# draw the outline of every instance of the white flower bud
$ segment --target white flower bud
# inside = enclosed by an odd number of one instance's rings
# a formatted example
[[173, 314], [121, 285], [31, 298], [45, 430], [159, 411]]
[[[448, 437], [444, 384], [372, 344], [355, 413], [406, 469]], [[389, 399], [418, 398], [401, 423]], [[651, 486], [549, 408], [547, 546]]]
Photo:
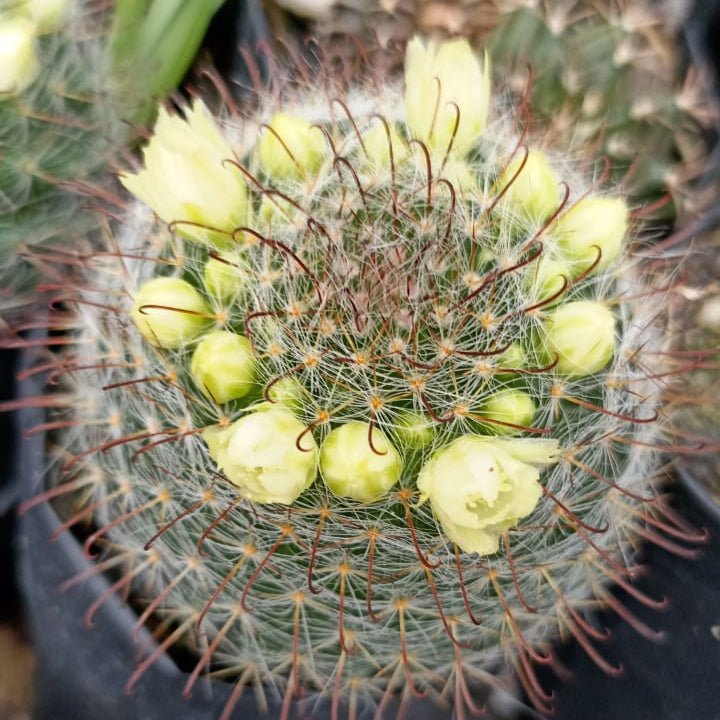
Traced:
[[578, 301], [568, 303], [556, 309], [549, 317], [545, 325], [545, 340], [548, 359], [558, 358], [555, 370], [566, 375], [580, 377], [594, 374], [604, 368], [610, 361], [614, 354], [616, 334], [615, 329], [615, 319], [611, 311], [603, 304], [593, 301]]
[[373, 427], [370, 441], [370, 428], [368, 423], [358, 422], [349, 422], [332, 429], [322, 444], [320, 455], [320, 471], [325, 482], [334, 494], [352, 498], [361, 502], [371, 502], [380, 498], [398, 481], [401, 475], [403, 464], [401, 457], [382, 431]]
[[556, 240], [558, 248], [564, 259], [576, 269], [576, 275], [585, 270], [597, 260], [600, 251], [600, 258], [594, 270], [605, 269], [620, 253], [629, 223], [629, 210], [626, 203], [620, 198], [604, 197], [587, 197], [578, 201], [553, 224], [548, 234]]
[[159, 277], [146, 282], [135, 296], [131, 314], [135, 325], [148, 342], [154, 345], [170, 349], [176, 349], [195, 339], [204, 332], [213, 321], [211, 310], [200, 293], [187, 282], [175, 277]]
[[560, 299], [561, 290], [568, 285], [570, 279], [573, 275], [567, 263], [548, 257], [542, 257], [528, 267], [526, 277], [528, 288], [532, 290], [534, 298], [539, 302], [555, 297], [554, 303]]
[[389, 135], [384, 123], [376, 122], [363, 134], [363, 142], [368, 162], [371, 167], [390, 167], [390, 143], [392, 143], [393, 162], [396, 167], [408, 157], [408, 151], [407, 144], [392, 125], [389, 129]]
[[395, 423], [395, 433], [398, 439], [405, 445], [410, 448], [417, 449], [422, 449], [428, 447], [433, 441], [435, 436], [434, 429], [434, 423], [429, 416], [413, 411], [405, 411], [400, 414]]
[[457, 439], [432, 455], [420, 471], [417, 482], [423, 501], [429, 499], [433, 510], [447, 538], [458, 545], [462, 551], [486, 555], [497, 552], [501, 535], [533, 511], [542, 494], [538, 469], [534, 466], [555, 462], [559, 449], [555, 440], [525, 439], [505, 440], [477, 435], [468, 435]]
[[489, 423], [491, 432], [501, 434], [518, 432], [517, 428], [498, 423], [506, 423], [523, 427], [530, 427], [537, 408], [535, 403], [530, 395], [520, 390], [508, 388], [496, 392], [486, 401], [481, 410], [481, 414], [491, 420], [499, 421], [495, 423]]
[[297, 414], [302, 409], [303, 389], [299, 381], [292, 377], [283, 377], [272, 384], [267, 394], [271, 402], [287, 409]]
[[255, 359], [251, 343], [246, 337], [227, 331], [220, 330], [206, 334], [194, 350], [190, 366], [191, 372], [201, 390], [217, 402], [222, 403], [245, 396], [254, 387], [255, 371]]
[[288, 410], [274, 408], [247, 414], [227, 428], [219, 430], [211, 428], [203, 434], [212, 457], [231, 483], [239, 488], [252, 501], [260, 503], [278, 503], [290, 506], [312, 483], [316, 477], [318, 451], [316, 442], [304, 424]]
[[210, 257], [206, 263], [203, 275], [206, 289], [214, 297], [224, 303], [230, 303], [236, 300], [245, 291], [247, 283], [247, 273], [243, 266], [243, 260], [239, 254], [223, 253], [219, 258]]
[[316, 171], [322, 162], [325, 150], [325, 141], [321, 131], [302, 118], [289, 114], [278, 112], [273, 118], [269, 127], [264, 129], [258, 144], [259, 161], [261, 169], [269, 176], [277, 178], [303, 178], [306, 174]]
[[459, 156], [467, 153], [487, 124], [490, 102], [490, 64], [487, 54], [481, 64], [466, 39], [449, 40], [438, 44], [432, 41], [427, 44], [415, 36], [407, 46], [405, 65], [405, 106], [407, 122], [415, 138], [423, 142], [433, 155], [446, 153], [452, 139], [452, 151]]
[[541, 151], [531, 150], [526, 157], [522, 154], [514, 159], [501, 175], [496, 185], [496, 191], [500, 192], [507, 187], [501, 201], [501, 207], [506, 208], [517, 214], [518, 218], [528, 218], [538, 220], [544, 220], [551, 216], [559, 207], [559, 184], [555, 174], [546, 157]]

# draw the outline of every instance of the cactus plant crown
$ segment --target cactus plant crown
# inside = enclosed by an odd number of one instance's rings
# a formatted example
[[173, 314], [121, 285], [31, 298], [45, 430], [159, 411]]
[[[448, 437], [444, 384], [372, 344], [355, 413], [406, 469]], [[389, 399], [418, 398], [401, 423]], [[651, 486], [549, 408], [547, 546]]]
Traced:
[[663, 290], [646, 283], [630, 208], [599, 166], [589, 175], [554, 147], [550, 131], [539, 140], [522, 132], [523, 116], [490, 88], [488, 58], [477, 58], [464, 40], [439, 44], [413, 39], [408, 49], [404, 90], [389, 84], [280, 93], [244, 117], [236, 108], [216, 120], [199, 99], [178, 112], [163, 112], [138, 169], [121, 174], [121, 181], [162, 218], [134, 206], [106, 249], [86, 256], [87, 278], [76, 294], [76, 314], [57, 321], [74, 332], [75, 346], [56, 363], [69, 413], [55, 422], [63, 485], [49, 492], [76, 498], [64, 528], [93, 519], [85, 550], [105, 546], [109, 554], [97, 567], [123, 567], [114, 588], [147, 599], [139, 623], [155, 615], [161, 640], [128, 681], [132, 686], [164, 649], [179, 641], [195, 646], [199, 658], [185, 690], [189, 694], [204, 673], [253, 686], [261, 704], [280, 698], [284, 715], [299, 697], [329, 696], [334, 716], [369, 704], [379, 716], [397, 698], [402, 706], [418, 695], [463, 711], [476, 709], [474, 693], [493, 685], [499, 665], [513, 663], [532, 703], [549, 707], [532, 665], [551, 662], [548, 642], [571, 634], [610, 672], [616, 671], [593, 646], [602, 635], [583, 613], [608, 604], [633, 620], [607, 586], [613, 581], [649, 603], [631, 584], [633, 551], [640, 537], [658, 540], [666, 528], [679, 552], [691, 534], [655, 492], [664, 438], [661, 361], [668, 347], [660, 310]]
[[[516, 95], [521, 96], [529, 89], [536, 124], [551, 128], [554, 137], [562, 136], [569, 149], [588, 158], [605, 155], [609, 158], [614, 179], [622, 183], [635, 203], [664, 203], [669, 192], [673, 202], [663, 204], [662, 215], [666, 220], [691, 218], [699, 205], [711, 199], [690, 190], [704, 171], [709, 152], [704, 137], [712, 134], [718, 106], [704, 87], [698, 67], [686, 67], [681, 49], [680, 25], [690, 10], [691, 2], [650, 2], [646, 0], [596, 0], [590, 3], [573, 0], [393, 0], [374, 0], [360, 5], [335, 1], [328, 13], [317, 17], [312, 29], [324, 45], [345, 62], [349, 52], [346, 34], [358, 35], [368, 45], [377, 44], [393, 58], [413, 32], [444, 38], [460, 33], [475, 47], [489, 49], [496, 69]], [[533, 74], [532, 87], [527, 88], [528, 70]]]

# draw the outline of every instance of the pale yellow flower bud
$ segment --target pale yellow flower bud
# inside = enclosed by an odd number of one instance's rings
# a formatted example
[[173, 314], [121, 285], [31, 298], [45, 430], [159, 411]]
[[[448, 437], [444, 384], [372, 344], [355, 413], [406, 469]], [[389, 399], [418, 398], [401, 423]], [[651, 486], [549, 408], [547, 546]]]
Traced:
[[320, 471], [325, 482], [333, 493], [339, 496], [349, 497], [362, 502], [371, 502], [380, 498], [398, 481], [401, 475], [403, 464], [401, 457], [382, 431], [377, 428], [372, 428], [372, 447], [370, 440], [370, 428], [368, 423], [358, 422], [348, 422], [333, 429], [323, 441], [320, 453]]
[[576, 270], [575, 274], [579, 274], [597, 260], [599, 251], [601, 256], [595, 270], [605, 269], [620, 253], [627, 232], [629, 220], [629, 210], [626, 203], [620, 198], [604, 197], [587, 197], [578, 201], [553, 224], [548, 234], [555, 239], [560, 253]]
[[224, 253], [218, 258], [212, 257], [208, 259], [204, 268], [203, 276], [206, 289], [214, 297], [224, 303], [230, 303], [237, 299], [246, 290], [247, 280], [247, 273], [243, 266], [242, 257], [238, 254]]
[[268, 129], [264, 128], [258, 144], [258, 156], [260, 167], [269, 177], [302, 179], [309, 173], [315, 172], [321, 165], [326, 147], [323, 133], [303, 118], [279, 112], [273, 118]]
[[287, 409], [273, 408], [246, 415], [225, 429], [211, 428], [203, 433], [211, 455], [231, 483], [239, 488], [250, 500], [260, 503], [278, 503], [290, 506], [312, 483], [316, 477], [318, 451], [316, 442], [304, 424]]
[[526, 278], [528, 287], [533, 291], [533, 297], [538, 301], [544, 301], [555, 296], [555, 303], [561, 298], [563, 288], [567, 286], [573, 274], [565, 262], [548, 257], [542, 257], [528, 266]]
[[533, 511], [542, 494], [537, 466], [556, 462], [559, 450], [557, 441], [537, 439], [501, 439], [476, 435], [468, 435], [459, 438], [433, 454], [418, 475], [417, 485], [422, 494], [422, 501], [429, 499], [433, 510], [447, 538], [465, 552], [475, 552], [483, 555], [492, 554], [498, 550], [501, 535]]
[[565, 304], [554, 311], [546, 322], [545, 346], [548, 359], [559, 357], [555, 368], [559, 373], [579, 377], [593, 374], [604, 368], [610, 361], [614, 354], [616, 334], [615, 329], [615, 319], [611, 311], [603, 304], [593, 301], [577, 301]]
[[147, 281], [135, 296], [131, 314], [135, 325], [148, 342], [154, 345], [170, 349], [176, 349], [195, 339], [205, 331], [212, 322], [211, 311], [200, 293], [188, 283], [178, 278], [162, 277]]
[[222, 403], [245, 396], [254, 387], [255, 373], [255, 358], [250, 341], [244, 336], [223, 330], [211, 332], [205, 335], [194, 350], [190, 366], [191, 372], [201, 390], [217, 402]]
[[518, 432], [518, 429], [497, 423], [504, 423], [525, 427], [530, 427], [536, 411], [536, 405], [531, 396], [520, 390], [507, 388], [494, 393], [485, 403], [480, 411], [482, 415], [490, 420], [499, 421], [495, 423], [490, 423], [492, 432], [502, 434]]
[[481, 64], [466, 39], [449, 40], [438, 44], [433, 41], [427, 43], [416, 37], [408, 43], [405, 61], [405, 103], [406, 119], [414, 137], [424, 143], [433, 155], [446, 153], [451, 142], [453, 151], [460, 156], [467, 153], [487, 124], [490, 102], [490, 65], [487, 53]]
[[122, 173], [119, 180], [128, 190], [144, 202], [166, 223], [178, 223], [175, 230], [190, 240], [205, 242], [217, 247], [230, 247], [233, 243], [231, 232], [245, 224], [247, 217], [246, 187], [241, 172], [227, 161], [234, 159], [233, 152], [215, 124], [208, 110], [202, 102], [196, 100], [184, 118], [169, 114], [164, 108], [160, 107], [153, 136], [144, 150], [145, 168], [136, 174]]
[[33, 22], [24, 18], [17, 18], [8, 20], [0, 21], [0, 99], [7, 95], [15, 95], [19, 94], [32, 84], [37, 77], [41, 69], [36, 50], [36, 28]]
[[507, 187], [501, 202], [503, 206], [518, 215], [518, 219], [527, 218], [534, 220], [546, 220], [559, 208], [559, 184], [555, 174], [546, 157], [541, 151], [530, 150], [526, 158], [522, 153], [512, 161], [501, 175], [496, 185], [496, 191], [500, 192]]

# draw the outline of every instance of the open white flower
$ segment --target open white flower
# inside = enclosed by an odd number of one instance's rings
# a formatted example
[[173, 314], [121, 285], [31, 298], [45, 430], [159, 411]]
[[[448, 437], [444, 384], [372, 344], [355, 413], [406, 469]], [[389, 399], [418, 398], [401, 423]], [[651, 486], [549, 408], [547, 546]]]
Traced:
[[490, 101], [490, 65], [487, 53], [483, 62], [479, 61], [466, 39], [455, 39], [438, 44], [434, 42], [426, 43], [416, 37], [408, 44], [405, 62], [405, 106], [407, 122], [415, 138], [425, 143], [432, 154], [446, 152], [452, 140], [452, 149], [459, 155], [467, 152], [487, 124]]
[[195, 101], [184, 118], [170, 114], [161, 106], [151, 140], [144, 150], [145, 168], [136, 174], [122, 173], [119, 179], [126, 188], [144, 202], [166, 223], [176, 222], [178, 232], [188, 239], [208, 243], [217, 247], [230, 247], [233, 242], [230, 232], [245, 224], [247, 215], [246, 187], [239, 170], [227, 163], [234, 158], [232, 150], [220, 132], [203, 102]]
[[[203, 434], [211, 455], [231, 483], [241, 489], [248, 498], [258, 503], [278, 503], [290, 506], [303, 491], [309, 487], [316, 477], [318, 450], [316, 442], [304, 424], [288, 410], [280, 408], [258, 410], [246, 415], [225, 429], [211, 428]], [[297, 442], [301, 434], [300, 449]]]
[[422, 501], [429, 499], [433, 510], [447, 537], [464, 551], [486, 555], [497, 552], [501, 535], [521, 519], [532, 513], [542, 493], [537, 466], [556, 462], [559, 449], [556, 440], [536, 439], [501, 439], [477, 435], [467, 435], [457, 439], [435, 453], [421, 469], [417, 482]]

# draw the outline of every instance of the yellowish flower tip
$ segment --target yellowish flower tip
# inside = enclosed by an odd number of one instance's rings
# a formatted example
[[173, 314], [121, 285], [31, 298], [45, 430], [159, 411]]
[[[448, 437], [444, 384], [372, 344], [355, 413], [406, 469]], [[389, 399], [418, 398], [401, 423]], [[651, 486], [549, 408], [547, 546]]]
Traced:
[[363, 134], [363, 141], [367, 162], [372, 167], [390, 167], [391, 146], [393, 163], [396, 167], [408, 157], [409, 153], [406, 142], [392, 126], [387, 127], [381, 122], [376, 122]]
[[14, 19], [0, 20], [0, 99], [6, 96], [18, 95], [31, 85], [37, 77], [41, 68], [36, 49], [36, 27], [34, 23], [26, 18], [19, 17]]
[[150, 344], [170, 349], [176, 349], [194, 340], [205, 331], [212, 322], [212, 313], [201, 294], [188, 283], [178, 278], [162, 277], [147, 281], [135, 296], [131, 316], [137, 328]]
[[486, 555], [496, 552], [503, 533], [533, 512], [542, 494], [537, 466], [556, 462], [559, 451], [558, 443], [553, 440], [523, 439], [507, 440], [477, 435], [467, 435], [457, 439], [431, 456], [419, 473], [417, 485], [424, 499], [429, 499], [433, 510], [447, 538], [465, 552]]
[[430, 417], [424, 414], [413, 411], [403, 411], [398, 417], [395, 423], [395, 434], [400, 442], [405, 446], [414, 449], [423, 449], [431, 445], [435, 436], [434, 427], [434, 423]]
[[541, 151], [531, 150], [526, 157], [522, 154], [513, 159], [497, 181], [496, 190], [500, 192], [507, 187], [502, 201], [507, 208], [508, 204], [520, 217], [541, 220], [547, 220], [559, 207], [559, 184], [557, 178], [546, 157]]
[[277, 178], [290, 178], [297, 179], [304, 178], [310, 173], [314, 173], [321, 165], [325, 151], [325, 140], [321, 131], [302, 118], [286, 113], [278, 112], [273, 118], [269, 126], [263, 130], [258, 145], [258, 158], [261, 169], [266, 175]]
[[[513, 425], [530, 428], [537, 409], [536, 405], [531, 396], [523, 391], [508, 388], [497, 392], [488, 399], [481, 410], [482, 415], [492, 421], [498, 421], [490, 423], [491, 432], [499, 434], [517, 433], [519, 429], [509, 426]], [[507, 422], [509, 425], [498, 424]]]
[[487, 124], [489, 114], [491, 85], [490, 64], [487, 52], [482, 63], [465, 39], [448, 40], [439, 44], [433, 41], [426, 42], [416, 36], [408, 43], [405, 61], [405, 93], [404, 100], [407, 123], [414, 137], [424, 143], [433, 155], [446, 154], [451, 142], [454, 153], [461, 156], [467, 153]]
[[297, 414], [302, 408], [303, 392], [303, 388], [299, 381], [292, 377], [284, 377], [273, 383], [267, 392], [267, 396], [273, 405], [278, 405], [291, 411]]
[[205, 105], [197, 99], [182, 117], [169, 114], [164, 108], [160, 107], [153, 135], [144, 150], [145, 168], [136, 174], [126, 173], [120, 175], [120, 181], [129, 191], [145, 203], [166, 223], [177, 223], [175, 230], [189, 240], [207, 243], [219, 248], [232, 246], [232, 231], [244, 225], [247, 217], [247, 192], [241, 173], [227, 161], [233, 158], [232, 149], [223, 137]]
[[615, 318], [610, 310], [603, 304], [593, 301], [577, 301], [565, 304], [554, 311], [548, 318], [545, 324], [545, 336], [546, 350], [551, 360], [557, 355], [558, 361], [555, 367], [557, 372], [570, 376], [581, 377], [591, 375], [603, 369], [613, 357], [616, 339]]
[[243, 261], [241, 255], [237, 253], [222, 253], [217, 257], [210, 257], [204, 267], [203, 275], [205, 287], [209, 294], [223, 303], [230, 303], [237, 299], [245, 291], [247, 283], [247, 273], [243, 266]]
[[538, 301], [544, 301], [554, 297], [556, 303], [562, 295], [562, 291], [567, 285], [573, 274], [567, 263], [560, 260], [542, 256], [539, 260], [529, 266], [526, 277], [528, 288], [532, 290], [534, 298]]
[[318, 451], [317, 444], [305, 425], [288, 410], [279, 407], [247, 414], [225, 429], [212, 428], [202, 433], [211, 456], [231, 483], [240, 489], [250, 500], [260, 503], [278, 503], [290, 506], [312, 483], [316, 477]]
[[329, 488], [335, 495], [352, 498], [361, 502], [371, 502], [384, 496], [401, 476], [403, 465], [401, 457], [382, 431], [373, 426], [371, 436], [369, 424], [361, 422], [348, 422], [333, 429], [323, 441], [320, 453], [320, 469], [322, 477]]
[[206, 334], [194, 350], [190, 365], [191, 373], [201, 390], [218, 403], [224, 403], [230, 400], [244, 397], [254, 386], [256, 363], [251, 343], [246, 337], [228, 331], [220, 330]]
[[586, 197], [577, 202], [554, 223], [549, 233], [557, 242], [558, 250], [567, 262], [571, 263], [577, 274], [582, 273], [598, 259], [598, 249], [601, 256], [594, 270], [603, 270], [621, 253], [629, 222], [629, 208], [623, 199], [614, 197]]
[[37, 35], [42, 35], [55, 32], [61, 28], [69, 8], [70, 0], [25, 0], [17, 5], [17, 11], [30, 18], [35, 23]]

